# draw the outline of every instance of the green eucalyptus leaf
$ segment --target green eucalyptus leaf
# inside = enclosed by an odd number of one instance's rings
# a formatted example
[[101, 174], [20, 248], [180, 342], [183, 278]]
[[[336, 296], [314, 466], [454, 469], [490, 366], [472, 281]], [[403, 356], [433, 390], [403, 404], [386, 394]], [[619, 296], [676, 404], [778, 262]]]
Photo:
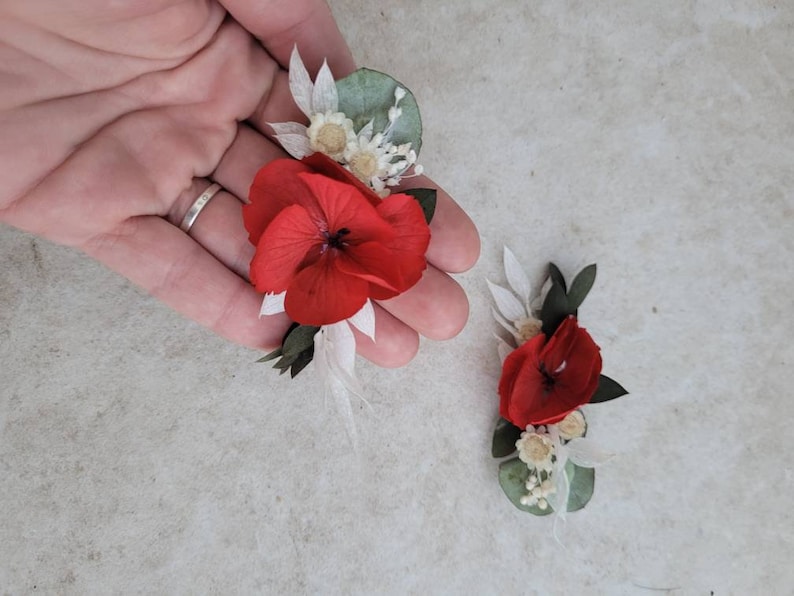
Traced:
[[567, 507], [567, 511], [572, 512], [582, 509], [591, 499], [594, 491], [595, 470], [592, 468], [587, 468], [579, 466], [570, 461], [566, 461], [565, 472], [569, 479], [570, 489]]
[[588, 403], [602, 403], [628, 394], [628, 391], [624, 389], [621, 385], [612, 379], [604, 375], [600, 375], [598, 386], [593, 396]]
[[572, 314], [564, 288], [560, 284], [553, 282], [551, 288], [547, 294], [541, 310], [542, 331], [547, 337], [551, 337], [558, 327], [569, 314]]
[[434, 215], [437, 201], [437, 193], [436, 189], [420, 188], [399, 191], [403, 194], [406, 194], [416, 199], [423, 211], [427, 223], [430, 224]]
[[564, 277], [558, 267], [554, 263], [550, 262], [549, 265], [549, 274], [552, 282], [557, 284], [562, 287], [563, 291], [567, 293], [567, 286]]
[[320, 328], [316, 326], [298, 325], [287, 335], [283, 343], [282, 349], [285, 356], [296, 356], [314, 345], [314, 337]]
[[370, 120], [374, 120], [374, 132], [383, 131], [388, 125], [388, 111], [395, 103], [395, 90], [398, 86], [406, 90], [406, 96], [398, 103], [403, 112], [393, 125], [390, 141], [396, 145], [407, 143], [411, 143], [411, 147], [418, 155], [421, 147], [422, 126], [420, 113], [415, 98], [407, 87], [386, 74], [365, 68], [361, 68], [350, 75], [336, 82], [339, 101], [339, 110], [352, 120], [356, 131], [361, 130]]
[[501, 463], [499, 467], [499, 483], [506, 495], [513, 505], [522, 511], [528, 512], [540, 516], [549, 515], [552, 511], [551, 506], [544, 510], [540, 509], [537, 505], [533, 506], [526, 506], [521, 504], [519, 499], [528, 493], [525, 486], [526, 481], [529, 476], [529, 469], [526, 464], [517, 458], [515, 458]]
[[497, 423], [493, 434], [492, 445], [492, 457], [497, 458], [505, 457], [513, 454], [516, 450], [515, 442], [519, 440], [522, 429], [517, 427], [507, 420], [500, 417]]
[[584, 300], [592, 287], [596, 276], [596, 264], [591, 264], [584, 268], [575, 278], [568, 293], [568, 298], [569, 306], [573, 311], [577, 310]]

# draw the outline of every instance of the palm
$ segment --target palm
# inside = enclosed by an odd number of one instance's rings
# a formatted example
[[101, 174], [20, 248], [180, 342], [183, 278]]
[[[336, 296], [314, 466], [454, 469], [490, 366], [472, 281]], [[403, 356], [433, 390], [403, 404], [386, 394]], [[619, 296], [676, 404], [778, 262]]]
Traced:
[[[0, 35], [41, 59], [42, 44], [48, 47], [43, 60], [32, 61], [25, 84], [0, 86], [4, 145], [0, 145], [7, 183], [0, 196], [0, 219], [60, 243], [81, 248], [185, 314], [229, 338], [255, 348], [276, 345], [289, 322], [281, 318], [257, 319], [260, 298], [244, 279], [253, 250], [242, 226], [239, 197], [244, 197], [255, 172], [264, 163], [284, 154], [264, 134], [267, 122], [300, 118], [287, 92], [285, 65], [292, 44], [298, 42], [311, 70], [327, 55], [337, 75], [352, 69], [352, 62], [328, 12], [311, 1], [282, 3], [285, 9], [255, 7], [244, 1], [228, 1], [224, 6], [199, 0], [177, 3], [161, 0], [137, 2], [114, 13], [103, 2], [74, 0], [75, 8], [58, 4], [64, 12], [34, 31], [23, 31], [24, 14], [11, 26], [5, 14]], [[440, 271], [432, 269], [418, 287], [378, 311], [379, 340], [377, 346], [360, 340], [362, 354], [386, 366], [404, 362], [415, 351], [416, 330], [435, 337], [450, 336], [465, 320], [466, 301], [458, 287]], [[461, 225], [474, 229], [450, 200], [440, 210], [441, 225], [428, 257], [444, 270], [459, 270], [469, 265], [476, 253], [476, 236], [468, 251], [455, 250]], [[208, 176], [227, 189], [207, 206], [188, 236], [175, 227], [191, 203], [209, 184]], [[454, 307], [440, 315], [426, 310], [427, 295], [444, 293]], [[19, 2], [18, 13], [30, 9], [30, 3]], [[236, 20], [225, 18], [227, 8]], [[89, 15], [102, 20], [98, 27]], [[447, 234], [456, 241], [444, 243]]]

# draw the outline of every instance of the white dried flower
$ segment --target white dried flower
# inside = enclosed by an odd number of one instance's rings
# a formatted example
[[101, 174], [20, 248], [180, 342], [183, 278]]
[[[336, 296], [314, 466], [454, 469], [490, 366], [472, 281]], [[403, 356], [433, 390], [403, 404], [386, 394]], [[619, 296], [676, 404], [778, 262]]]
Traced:
[[536, 430], [530, 424], [525, 432], [521, 433], [520, 438], [516, 443], [519, 457], [529, 468], [549, 472], [553, 469], [554, 446], [552, 440], [545, 432], [544, 428], [540, 427]]
[[559, 432], [561, 438], [566, 441], [584, 436], [586, 429], [586, 421], [583, 413], [579, 410], [574, 410], [567, 415], [562, 421], [557, 424]]
[[513, 322], [520, 340], [519, 345], [521, 345], [527, 341], [540, 334], [542, 329], [542, 321], [534, 317], [523, 317]]
[[337, 161], [341, 160], [349, 143], [356, 141], [356, 135], [353, 129], [353, 122], [344, 113], [328, 111], [324, 113], [317, 113], [312, 115], [307, 133], [311, 150], [317, 152], [322, 152]]

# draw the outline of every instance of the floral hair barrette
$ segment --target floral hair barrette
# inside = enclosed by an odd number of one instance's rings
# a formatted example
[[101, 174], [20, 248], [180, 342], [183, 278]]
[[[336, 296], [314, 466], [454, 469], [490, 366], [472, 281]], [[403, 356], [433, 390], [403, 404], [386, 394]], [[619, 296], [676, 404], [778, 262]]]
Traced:
[[560, 270], [553, 263], [549, 263], [549, 275], [539, 296], [532, 301], [530, 282], [514, 254], [505, 246], [504, 267], [510, 289], [487, 282], [496, 305], [493, 314], [497, 322], [510, 333], [512, 344], [499, 338], [498, 350], [503, 366], [498, 388], [500, 417], [493, 434], [492, 455], [496, 458], [505, 458], [518, 452], [517, 456], [502, 462], [499, 467], [499, 483], [510, 501], [521, 510], [537, 515], [553, 514], [564, 520], [566, 512], [582, 509], [593, 496], [595, 467], [611, 458], [585, 436], [588, 429], [582, 406], [607, 401], [628, 394], [621, 385], [601, 373], [602, 361], [599, 347], [585, 329], [578, 325], [578, 309], [591, 289], [596, 275], [596, 264], [589, 265], [576, 276], [569, 288]]
[[249, 204], [243, 207], [244, 223], [256, 251], [250, 265], [250, 282], [264, 295], [260, 317], [285, 312], [294, 321], [279, 347], [259, 361], [275, 361], [274, 368], [297, 375], [312, 361], [326, 388], [343, 407], [349, 431], [353, 431], [348, 392], [362, 395], [354, 374], [356, 343], [354, 329], [376, 342], [374, 301], [393, 298], [417, 284], [427, 266], [425, 255], [430, 241], [429, 224], [435, 209], [436, 191], [428, 188], [392, 192], [403, 179], [422, 175], [416, 160], [421, 146], [421, 117], [413, 94], [403, 85], [384, 73], [363, 68], [336, 82], [326, 62], [312, 81], [295, 47], [290, 60], [289, 85], [295, 103], [308, 120], [308, 125], [292, 122], [270, 124], [280, 145], [295, 159], [277, 159], [259, 170], [250, 189]]

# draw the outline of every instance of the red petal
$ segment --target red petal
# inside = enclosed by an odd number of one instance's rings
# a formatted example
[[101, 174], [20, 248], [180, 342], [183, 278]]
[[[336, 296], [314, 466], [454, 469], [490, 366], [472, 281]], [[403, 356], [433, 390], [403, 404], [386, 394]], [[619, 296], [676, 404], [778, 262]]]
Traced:
[[400, 294], [401, 292], [385, 288], [385, 287], [374, 284], [370, 284], [369, 295], [371, 299], [376, 300], [387, 300], [396, 296]]
[[402, 292], [411, 288], [420, 280], [427, 266], [425, 256], [430, 240], [430, 230], [425, 220], [424, 213], [416, 200], [409, 195], [395, 194], [386, 198], [378, 208], [378, 213], [392, 225], [396, 235], [394, 239], [387, 242], [387, 246], [394, 252], [396, 261], [400, 269], [400, 274], [403, 280]]
[[383, 200], [377, 209], [379, 215], [391, 224], [397, 235], [396, 239], [389, 246], [394, 250], [424, 257], [430, 241], [430, 231], [419, 203], [412, 196], [401, 194], [394, 194]]
[[[579, 328], [575, 318], [571, 316], [564, 321], [544, 348], [541, 355], [547, 370], [554, 376], [554, 384], [549, 396], [548, 407], [538, 410], [535, 415], [536, 424], [547, 424], [559, 422], [570, 412], [589, 401], [597, 388], [602, 362], [599, 349], [586, 330]], [[552, 372], [561, 367], [564, 362], [564, 367], [557, 373]]]
[[395, 238], [395, 233], [391, 226], [380, 216], [376, 210], [357, 189], [346, 183], [337, 181], [320, 174], [300, 174], [301, 179], [314, 196], [321, 210], [329, 232], [333, 233], [343, 228], [347, 228], [351, 233], [343, 239], [348, 243], [356, 243], [374, 240], [384, 242]]
[[317, 151], [316, 153], [306, 157], [301, 161], [317, 172], [335, 180], [352, 185], [360, 191], [361, 193], [373, 207], [377, 207], [381, 202], [380, 197], [348, 170], [326, 155]]
[[542, 403], [543, 377], [539, 371], [538, 354], [545, 341], [545, 336], [538, 335], [509, 354], [504, 362], [498, 389], [500, 397], [500, 415], [522, 429], [532, 422], [533, 411]]
[[334, 323], [351, 317], [362, 308], [368, 297], [368, 283], [362, 279], [346, 275], [337, 268], [335, 255], [331, 251], [328, 251], [314, 264], [305, 268], [297, 274], [287, 290], [285, 301], [285, 309], [290, 318], [302, 324], [319, 326]]
[[541, 351], [540, 356], [540, 360], [544, 362], [548, 372], [552, 373], [558, 369], [567, 359], [576, 339], [578, 329], [576, 317], [570, 315], [559, 325], [557, 329]]
[[323, 241], [316, 224], [305, 208], [299, 205], [292, 205], [282, 210], [273, 220], [261, 237], [251, 263], [250, 274], [251, 281], [259, 292], [272, 292], [279, 293], [286, 290], [308, 253]]
[[292, 159], [277, 159], [266, 165], [258, 171], [249, 191], [250, 203], [242, 207], [244, 224], [252, 244], [257, 245], [263, 232], [281, 211], [288, 206], [296, 204], [302, 205], [313, 214], [317, 213], [318, 207], [315, 200], [297, 174], [312, 171], [307, 165]]
[[601, 368], [601, 358], [599, 348], [587, 331], [578, 327], [574, 344], [567, 358], [565, 369], [559, 374], [559, 380], [574, 389], [579, 390], [586, 388], [595, 369], [599, 375]]
[[340, 270], [347, 274], [364, 280], [368, 282], [395, 292], [400, 293], [405, 290], [404, 283], [397, 257], [388, 249], [384, 245], [377, 242], [366, 242], [356, 246], [349, 246], [339, 253], [337, 264]]

